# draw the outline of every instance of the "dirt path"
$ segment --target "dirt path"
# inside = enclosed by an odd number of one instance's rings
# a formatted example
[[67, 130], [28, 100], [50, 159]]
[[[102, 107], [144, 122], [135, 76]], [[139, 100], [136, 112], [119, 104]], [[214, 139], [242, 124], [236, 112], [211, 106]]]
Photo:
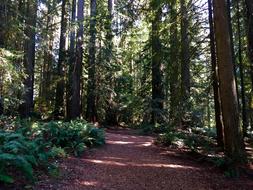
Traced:
[[107, 145], [101, 148], [92, 151], [83, 156], [83, 158], [69, 158], [60, 165], [63, 170], [63, 176], [57, 180], [43, 180], [38, 183], [36, 190], [182, 190], [212, 190], [210, 189], [247, 190], [253, 189], [253, 182], [247, 179], [242, 179], [235, 181], [225, 179], [222, 174], [206, 166], [200, 165], [181, 156], [175, 151], [165, 151], [160, 149], [152, 144], [153, 138], [151, 137], [111, 132], [107, 132]]

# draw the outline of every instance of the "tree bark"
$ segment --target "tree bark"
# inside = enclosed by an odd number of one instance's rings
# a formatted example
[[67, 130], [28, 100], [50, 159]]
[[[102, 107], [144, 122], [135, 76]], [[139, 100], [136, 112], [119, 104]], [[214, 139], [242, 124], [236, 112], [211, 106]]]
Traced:
[[229, 21], [226, 6], [226, 0], [214, 0], [214, 20], [215, 32], [217, 55], [217, 61], [218, 69], [220, 84], [220, 92], [222, 113], [223, 117], [224, 131], [224, 137], [225, 153], [226, 157], [230, 159], [234, 165], [245, 160], [243, 146], [242, 134], [240, 129], [239, 122], [239, 118], [238, 103], [234, 72], [233, 65], [232, 57], [230, 36], [229, 27]]
[[89, 51], [89, 57], [88, 62], [89, 66], [88, 71], [88, 83], [87, 100], [87, 104], [86, 119], [91, 122], [96, 122], [97, 120], [96, 98], [96, 63], [95, 59], [96, 55], [96, 47], [95, 49], [96, 41], [96, 17], [97, 7], [96, 0], [91, 0], [90, 3], [90, 32]]
[[[112, 28], [113, 14], [113, 10], [114, 4], [113, 0], [108, 0], [108, 14], [106, 28], [106, 39], [107, 45], [106, 50], [107, 48], [107, 53], [106, 58], [107, 64], [111, 65], [112, 54], [113, 48], [113, 35]], [[114, 94], [111, 90], [111, 92], [109, 92], [109, 96], [107, 102], [107, 106], [106, 110], [105, 121], [107, 125], [117, 126], [118, 125], [118, 121], [117, 104], [114, 100]], [[114, 73], [109, 69], [106, 71], [108, 72], [108, 76], [106, 78], [107, 85], [111, 87], [110, 88], [114, 89], [115, 84], [113, 82], [113, 77]]]
[[84, 0], [78, 0], [77, 11], [78, 30], [77, 33], [76, 53], [76, 58], [72, 73], [71, 74], [71, 80], [72, 78], [71, 85], [71, 95], [70, 100], [71, 98], [70, 111], [70, 119], [75, 119], [81, 116], [81, 81], [82, 71], [83, 51], [83, 42], [84, 28], [83, 24], [84, 20]]
[[170, 19], [172, 24], [170, 30], [170, 46], [171, 44], [170, 51], [170, 65], [168, 73], [170, 73], [170, 120], [171, 125], [176, 127], [180, 127], [181, 125], [181, 110], [179, 104], [180, 106], [180, 98], [179, 94], [181, 93], [180, 90], [180, 74], [179, 53], [179, 44], [180, 46], [178, 31], [178, 14], [176, 1], [172, 1], [171, 6], [170, 15], [171, 13], [171, 19]]
[[67, 89], [68, 87], [67, 94], [67, 109], [66, 107], [67, 114], [67, 118], [68, 120], [75, 119], [74, 111], [75, 108], [73, 104], [73, 90], [74, 92], [73, 85], [72, 85], [74, 81], [75, 59], [75, 54], [76, 56], [75, 47], [75, 35], [76, 37], [75, 29], [74, 25], [76, 20], [76, 0], [74, 0], [72, 1], [71, 20], [71, 25], [70, 38], [69, 57], [69, 67], [68, 76], [68, 80]]
[[6, 20], [5, 18], [5, 14], [4, 14], [6, 11], [6, 2], [1, 2], [0, 7], [0, 21], [1, 19], [0, 26], [1, 30], [0, 31], [0, 48], [3, 48], [5, 44], [5, 30], [6, 32], [5, 25], [6, 25], [5, 20]]
[[60, 41], [59, 48], [59, 58], [57, 68], [57, 86], [56, 93], [55, 108], [54, 113], [55, 117], [65, 116], [64, 115], [64, 84], [65, 86], [64, 77], [64, 72], [63, 70], [66, 58], [66, 49], [65, 51], [66, 41], [67, 24], [66, 9], [66, 0], [62, 0], [62, 4], [61, 23]]
[[253, 1], [251, 0], [245, 0], [245, 2], [247, 10], [247, 29], [248, 45], [248, 55], [250, 62], [251, 76], [251, 80], [252, 86], [253, 88]]
[[190, 93], [190, 57], [189, 46], [190, 44], [188, 35], [189, 25], [187, 9], [186, 2], [185, 0], [180, 0], [181, 21], [181, 67], [182, 87], [182, 94], [183, 112], [184, 112], [182, 116], [184, 117], [185, 113], [189, 111], [188, 108]]
[[211, 55], [212, 75], [212, 82], [214, 97], [215, 118], [216, 124], [217, 143], [219, 147], [224, 147], [224, 129], [222, 121], [221, 105], [220, 101], [219, 84], [217, 65], [215, 43], [215, 39], [213, 21], [212, 1], [213, 0], [208, 0], [209, 17], [210, 33], [210, 49]]
[[152, 26], [151, 36], [152, 50], [152, 119], [151, 123], [154, 124], [159, 123], [163, 123], [164, 121], [163, 116], [164, 118], [164, 95], [163, 72], [162, 57], [161, 52], [162, 54], [161, 42], [159, 36], [159, 29], [160, 25], [161, 13], [162, 11], [160, 7], [159, 2], [155, 2], [154, 0], [151, 3], [151, 7], [153, 11]]
[[[233, 28], [232, 23], [231, 6], [231, 0], [226, 0], [227, 2], [227, 12], [228, 16], [229, 30], [231, 46], [232, 62], [234, 69], [233, 67], [234, 71], [235, 81], [237, 94], [239, 94], [238, 82], [237, 77], [237, 71], [236, 58], [235, 54], [234, 39]], [[239, 96], [237, 97], [238, 99], [238, 107], [239, 105]]]
[[25, 79], [24, 80], [25, 92], [23, 96], [23, 102], [20, 107], [20, 113], [21, 117], [29, 117], [31, 113], [33, 110], [34, 104], [33, 100], [34, 80], [34, 75], [35, 55], [35, 34], [36, 34], [35, 30], [36, 26], [37, 10], [37, 1], [33, 2], [32, 0], [28, 0], [26, 7], [25, 29], [24, 33], [26, 37], [24, 43], [24, 71], [26, 75]]
[[4, 111], [4, 105], [3, 100], [0, 94], [0, 116], [3, 115]]
[[52, 88], [52, 79], [53, 59], [53, 49], [54, 35], [53, 30], [51, 27], [54, 23], [51, 13], [55, 6], [55, 2], [49, 1], [46, 3], [47, 7], [47, 19], [46, 23], [45, 32], [43, 35], [43, 40], [46, 41], [46, 47], [44, 47], [43, 63], [42, 70], [41, 86], [40, 91], [40, 99], [43, 100], [44, 106], [48, 109], [52, 104], [53, 100], [53, 96], [54, 94]]
[[244, 75], [244, 69], [242, 53], [242, 38], [240, 20], [241, 16], [240, 9], [240, 0], [237, 0], [236, 3], [236, 8], [237, 24], [238, 42], [238, 57], [240, 76], [241, 94], [242, 111], [242, 115], [243, 127], [242, 125], [243, 131], [243, 136], [246, 137], [247, 133], [248, 124], [248, 120], [246, 104], [245, 87], [244, 80], [245, 82]]

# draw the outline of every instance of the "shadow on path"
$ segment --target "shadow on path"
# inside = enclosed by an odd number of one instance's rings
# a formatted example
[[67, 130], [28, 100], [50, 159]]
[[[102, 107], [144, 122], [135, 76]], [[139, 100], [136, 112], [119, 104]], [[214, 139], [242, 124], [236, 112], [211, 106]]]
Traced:
[[226, 179], [219, 173], [213, 169], [193, 162], [181, 157], [176, 151], [168, 150], [165, 152], [153, 145], [153, 139], [152, 137], [118, 133], [108, 132], [106, 136], [107, 143], [104, 147], [90, 151], [81, 158], [69, 158], [61, 164], [62, 172], [62, 179], [41, 181], [37, 185], [36, 190], [90, 190], [181, 190], [208, 190], [210, 189], [247, 190], [253, 189], [253, 183], [250, 181], [241, 181], [243, 180], [234, 181]]

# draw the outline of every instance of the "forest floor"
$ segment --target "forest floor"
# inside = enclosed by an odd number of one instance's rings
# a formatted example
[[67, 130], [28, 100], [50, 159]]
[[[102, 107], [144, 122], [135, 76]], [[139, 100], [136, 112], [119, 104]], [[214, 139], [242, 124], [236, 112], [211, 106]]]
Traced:
[[225, 177], [223, 172], [212, 166], [204, 163], [199, 163], [186, 157], [182, 151], [158, 147], [153, 144], [154, 138], [149, 136], [142, 136], [138, 135], [132, 130], [123, 130], [114, 131], [110, 130], [106, 132], [106, 145], [100, 148], [89, 151], [80, 158], [70, 157], [61, 161], [60, 165], [61, 171], [61, 175], [58, 179], [46, 178], [45, 176], [39, 180], [34, 189], [39, 190], [217, 190], [253, 190], [253, 181], [243, 176], [237, 179], [230, 179]]

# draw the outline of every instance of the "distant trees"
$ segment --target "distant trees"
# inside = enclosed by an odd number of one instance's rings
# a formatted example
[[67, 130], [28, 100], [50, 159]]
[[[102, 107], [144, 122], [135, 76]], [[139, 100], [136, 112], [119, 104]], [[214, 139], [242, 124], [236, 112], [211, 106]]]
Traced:
[[[178, 0], [163, 1], [151, 0], [146, 1], [80, 0], [52, 0], [44, 1], [30, 0], [20, 1], [4, 1], [0, 5], [0, 73], [0, 92], [3, 102], [5, 113], [16, 115], [18, 111], [22, 117], [29, 117], [33, 111], [41, 113], [43, 119], [64, 119], [71, 120], [79, 118], [85, 118], [91, 122], [101, 122], [110, 125], [146, 125], [154, 127], [161, 126], [169, 130], [204, 129], [216, 126], [217, 142], [219, 146], [224, 148], [228, 157], [235, 160], [239, 154], [243, 154], [241, 131], [242, 124], [244, 136], [248, 135], [253, 122], [252, 108], [253, 64], [253, 43], [252, 16], [253, 4], [251, 0], [238, 1], [212, 0], [207, 0], [208, 6], [202, 1]], [[208, 7], [209, 15], [205, 14]], [[206, 28], [209, 21], [210, 28]]]

